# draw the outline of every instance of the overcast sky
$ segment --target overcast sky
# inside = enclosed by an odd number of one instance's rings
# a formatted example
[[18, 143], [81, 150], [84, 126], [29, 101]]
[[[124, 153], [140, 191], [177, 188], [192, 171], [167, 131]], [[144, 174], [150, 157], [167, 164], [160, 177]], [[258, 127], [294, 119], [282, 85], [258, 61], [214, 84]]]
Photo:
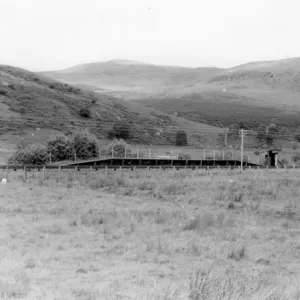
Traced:
[[300, 56], [300, 0], [127, 0], [0, 0], [0, 64], [8, 64], [25, 68], [33, 71], [61, 69], [82, 63], [104, 61], [112, 59], [131, 59], [155, 64], [176, 65], [195, 67], [207, 66], [228, 67], [251, 61], [279, 59]]

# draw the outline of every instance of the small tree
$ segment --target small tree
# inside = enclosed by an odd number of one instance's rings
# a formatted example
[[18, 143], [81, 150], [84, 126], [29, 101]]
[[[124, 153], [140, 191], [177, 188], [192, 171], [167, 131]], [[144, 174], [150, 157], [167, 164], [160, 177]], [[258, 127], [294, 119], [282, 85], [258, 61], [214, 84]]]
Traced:
[[275, 123], [271, 123], [267, 128], [267, 132], [271, 135], [272, 135], [273, 138], [276, 138], [278, 136], [279, 132], [279, 130], [276, 124]]
[[126, 140], [129, 139], [130, 135], [130, 125], [126, 123], [123, 121], [119, 121], [114, 124], [111, 133], [115, 135], [114, 138]]
[[107, 151], [109, 155], [112, 155], [112, 153], [114, 157], [124, 157], [126, 151], [126, 156], [131, 156], [131, 152], [129, 148], [128, 150], [128, 145], [124, 140], [120, 139], [121, 140], [115, 139], [108, 145]]
[[99, 152], [98, 144], [96, 138], [93, 137], [87, 133], [83, 133], [79, 132], [80, 133], [75, 133], [71, 138], [72, 147], [75, 153], [76, 153], [76, 157], [80, 159], [84, 159], [96, 157], [98, 156], [98, 150]]
[[91, 113], [89, 109], [87, 108], [83, 108], [79, 110], [79, 115], [85, 118], [89, 118], [91, 117]]
[[107, 134], [107, 137], [110, 139], [115, 139], [116, 137], [116, 133], [114, 129], [110, 129]]
[[181, 130], [179, 130], [178, 132], [177, 130], [176, 137], [176, 145], [179, 146], [186, 146], [188, 143], [187, 139], [187, 135], [185, 131]]

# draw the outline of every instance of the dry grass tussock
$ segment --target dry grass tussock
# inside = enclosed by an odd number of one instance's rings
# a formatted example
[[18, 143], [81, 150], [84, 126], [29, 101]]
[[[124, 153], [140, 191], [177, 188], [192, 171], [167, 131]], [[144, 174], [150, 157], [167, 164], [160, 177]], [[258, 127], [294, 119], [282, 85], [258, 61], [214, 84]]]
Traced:
[[4, 299], [83, 299], [208, 300], [257, 299], [261, 300], [300, 299], [300, 290], [297, 286], [300, 276], [300, 221], [299, 201], [300, 187], [299, 170], [270, 171], [248, 170], [241, 174], [237, 171], [207, 171], [203, 170], [161, 171], [147, 170], [127, 171], [98, 171], [82, 170], [77, 172], [64, 170], [60, 175], [55, 171], [47, 171], [44, 181], [41, 172], [28, 172], [26, 179], [21, 171], [9, 173], [8, 184], [0, 186], [1, 239], [0, 282], [0, 297]]

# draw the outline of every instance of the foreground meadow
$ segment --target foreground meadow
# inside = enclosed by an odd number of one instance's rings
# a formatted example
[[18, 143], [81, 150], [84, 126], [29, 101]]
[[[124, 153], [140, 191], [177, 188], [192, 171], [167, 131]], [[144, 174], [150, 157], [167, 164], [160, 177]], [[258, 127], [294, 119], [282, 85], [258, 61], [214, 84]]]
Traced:
[[28, 172], [26, 180], [23, 172], [9, 172], [8, 184], [0, 186], [0, 237], [1, 241], [0, 278], [0, 299], [75, 299], [88, 300], [101, 299], [190, 300], [241, 299], [276, 300], [300, 299], [300, 287], [296, 287], [300, 277], [300, 231], [299, 222], [300, 170], [247, 170], [242, 174], [238, 171], [225, 171], [185, 170], [179, 171], [137, 170], [135, 174], [131, 171], [111, 171], [106, 175], [104, 171], [95, 172], [88, 170], [76, 172], [64, 170], [60, 177], [55, 171], [47, 172], [43, 181], [41, 172]]

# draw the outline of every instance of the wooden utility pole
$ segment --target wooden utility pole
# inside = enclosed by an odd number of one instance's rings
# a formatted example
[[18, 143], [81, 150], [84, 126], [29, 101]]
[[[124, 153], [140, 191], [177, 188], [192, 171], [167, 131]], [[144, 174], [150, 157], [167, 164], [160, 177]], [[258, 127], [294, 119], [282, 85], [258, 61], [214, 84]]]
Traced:
[[225, 147], [228, 147], [227, 139], [228, 133], [228, 127], [225, 129], [224, 142]]
[[61, 167], [59, 164], [58, 173], [58, 180], [62, 179], [61, 178]]
[[123, 178], [123, 173], [122, 166], [119, 167], [120, 171], [120, 177], [122, 181]]
[[241, 135], [241, 171], [243, 171], [243, 162], [244, 146], [244, 136], [247, 134], [247, 130], [241, 129], [239, 132], [240, 137]]

